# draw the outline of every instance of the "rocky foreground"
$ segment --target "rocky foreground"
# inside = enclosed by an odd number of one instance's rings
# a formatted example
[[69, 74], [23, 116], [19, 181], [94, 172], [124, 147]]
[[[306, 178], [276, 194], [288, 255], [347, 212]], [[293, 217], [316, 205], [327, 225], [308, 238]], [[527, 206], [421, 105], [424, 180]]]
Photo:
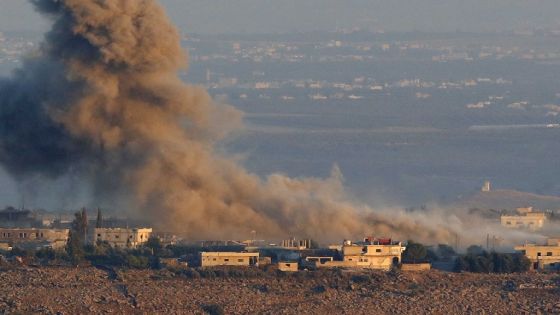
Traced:
[[7, 314], [19, 313], [64, 314], [110, 313], [119, 314], [357, 314], [543, 314], [560, 313], [560, 276], [553, 274], [542, 274], [534, 273], [511, 275], [459, 274], [434, 271], [424, 273], [376, 272], [358, 273], [338, 271], [334, 272], [301, 272], [289, 275], [278, 275], [271, 273], [263, 277], [248, 278], [236, 276], [209, 278], [192, 277], [167, 271], [149, 271], [131, 270], [114, 272], [95, 268], [52, 268], [22, 268], [0, 272], [0, 313]]

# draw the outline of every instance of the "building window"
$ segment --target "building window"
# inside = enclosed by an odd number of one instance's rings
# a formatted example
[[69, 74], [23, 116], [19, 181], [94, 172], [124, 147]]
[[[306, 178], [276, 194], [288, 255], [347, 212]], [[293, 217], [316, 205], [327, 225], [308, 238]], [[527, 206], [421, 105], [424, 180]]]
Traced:
[[380, 249], [376, 249], [376, 252], [379, 253], [383, 250]]
[[238, 262], [244, 262], [244, 259], [238, 259]]
[[541, 256], [541, 252], [539, 252], [538, 251], [537, 256]]
[[36, 234], [36, 238], [39, 238], [39, 232], [34, 233]]
[[507, 221], [506, 223], [507, 225], [511, 225], [512, 224], [511, 221]]
[[43, 232], [41, 232], [40, 235], [41, 238], [45, 237], [44, 236]]
[[213, 258], [213, 261], [216, 261], [216, 258]]
[[224, 259], [225, 262], [229, 262], [229, 259], [225, 258], [227, 259]]
[[23, 238], [23, 233], [19, 233], [19, 238]]
[[102, 234], [97, 234], [97, 238], [98, 236], [100, 239], [101, 235]]
[[115, 238], [118, 239], [119, 237], [119, 235], [115, 235]]
[[547, 252], [547, 256], [552, 256], [552, 252]]

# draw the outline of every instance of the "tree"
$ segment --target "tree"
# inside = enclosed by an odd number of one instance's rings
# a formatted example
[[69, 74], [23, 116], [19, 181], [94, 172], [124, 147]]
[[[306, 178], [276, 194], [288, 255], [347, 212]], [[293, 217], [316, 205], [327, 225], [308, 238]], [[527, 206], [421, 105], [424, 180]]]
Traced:
[[71, 229], [69, 232], [69, 236], [68, 241], [66, 247], [66, 251], [69, 257], [73, 264], [79, 264], [83, 260], [85, 253], [83, 249], [83, 242], [81, 236], [76, 231]]
[[66, 249], [70, 259], [74, 264], [78, 264], [83, 260], [85, 253], [84, 249], [84, 245], [86, 240], [87, 232], [87, 216], [85, 208], [80, 212], [75, 212], [75, 218], [71, 224], [71, 228], [69, 232], [69, 237], [67, 242]]
[[454, 249], [450, 246], [445, 244], [439, 244], [437, 250], [438, 256], [439, 256], [444, 259], [448, 259], [456, 255], [456, 253]]
[[481, 255], [484, 251], [484, 250], [481, 246], [477, 245], [472, 245], [467, 248], [467, 254], [474, 255]]
[[409, 241], [408, 246], [407, 244], [406, 249], [403, 254], [403, 260], [407, 261], [411, 261], [415, 263], [417, 262], [415, 261], [421, 261], [425, 259], [427, 254], [427, 251], [425, 246], [419, 243], [416, 243], [412, 241]]
[[485, 254], [479, 255], [476, 259], [479, 270], [478, 269], [479, 272], [490, 273], [494, 271], [494, 263], [491, 257], [486, 252]]
[[514, 272], [525, 272], [529, 270], [531, 266], [531, 262], [525, 255], [521, 254], [515, 254], [513, 258], [514, 266]]
[[457, 257], [455, 264], [455, 271], [483, 272], [486, 273], [503, 273], [526, 272], [530, 267], [531, 262], [528, 258], [520, 254], [498, 253], [494, 252], [490, 253], [484, 251], [479, 254], [468, 254]]
[[103, 219], [102, 214], [100, 208], [98, 208], [97, 213], [96, 228], [102, 228], [103, 223]]
[[320, 246], [318, 242], [312, 239], [310, 239], [310, 249], [316, 249], [320, 248]]
[[456, 272], [460, 272], [468, 270], [468, 264], [464, 256], [460, 256], [456, 258], [454, 267], [454, 271]]

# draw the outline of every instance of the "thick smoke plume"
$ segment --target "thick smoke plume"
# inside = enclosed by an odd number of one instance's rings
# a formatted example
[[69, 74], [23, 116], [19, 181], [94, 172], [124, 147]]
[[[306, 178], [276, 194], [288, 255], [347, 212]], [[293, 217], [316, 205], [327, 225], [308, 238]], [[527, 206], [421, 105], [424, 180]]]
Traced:
[[422, 216], [414, 217], [382, 213], [352, 202], [345, 193], [340, 172], [335, 168], [329, 179], [296, 179], [277, 174], [262, 179], [248, 172], [232, 159], [216, 152], [214, 144], [242, 121], [242, 113], [229, 106], [215, 103], [204, 89], [184, 84], [176, 73], [185, 67], [187, 59], [181, 48], [179, 35], [155, 0], [32, 0], [37, 10], [53, 19], [53, 28], [47, 34], [40, 50], [9, 78], [0, 82], [0, 159], [5, 168], [17, 177], [39, 174], [54, 178], [67, 174], [78, 174], [91, 182], [97, 196], [125, 202], [132, 213], [151, 221], [154, 225], [178, 232], [194, 238], [245, 237], [253, 230], [266, 237], [313, 237], [325, 240], [335, 240], [372, 234], [424, 240], [450, 239], [454, 233]]

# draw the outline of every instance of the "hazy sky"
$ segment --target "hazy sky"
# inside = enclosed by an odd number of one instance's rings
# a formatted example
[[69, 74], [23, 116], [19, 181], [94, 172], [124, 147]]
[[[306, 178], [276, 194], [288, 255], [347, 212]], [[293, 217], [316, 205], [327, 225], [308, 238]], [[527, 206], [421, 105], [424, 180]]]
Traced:
[[[536, 26], [559, 25], [560, 1], [556, 0], [161, 0], [174, 20], [184, 31], [192, 33], [260, 33], [319, 30], [333, 30], [339, 27], [358, 27], [402, 31], [420, 30], [427, 31], [480, 31], [514, 29]], [[40, 31], [45, 29], [45, 23], [33, 10], [26, 0], [0, 0], [0, 31], [16, 31], [27, 30]]]

